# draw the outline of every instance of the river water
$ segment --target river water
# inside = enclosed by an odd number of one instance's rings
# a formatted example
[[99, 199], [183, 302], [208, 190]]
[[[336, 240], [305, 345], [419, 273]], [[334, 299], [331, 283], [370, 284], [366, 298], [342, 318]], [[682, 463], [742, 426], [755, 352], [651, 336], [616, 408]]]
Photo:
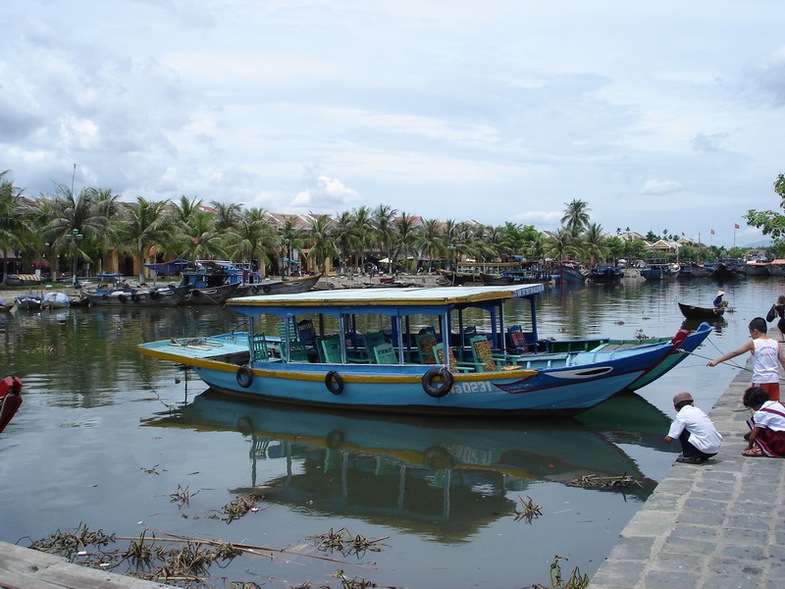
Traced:
[[[367, 580], [382, 586], [443, 588], [462, 587], [516, 588], [536, 583], [548, 584], [549, 565], [557, 554], [568, 558], [561, 567], [593, 575], [623, 529], [673, 462], [679, 448], [662, 441], [673, 413], [670, 400], [681, 389], [693, 393], [697, 405], [708, 411], [747, 359], [708, 369], [706, 361], [745, 343], [749, 319], [764, 314], [785, 286], [780, 280], [749, 280], [722, 285], [731, 309], [704, 345], [666, 376], [634, 394], [623, 394], [573, 419], [491, 420], [385, 419], [307, 411], [229, 399], [208, 392], [195, 377], [136, 353], [135, 344], [154, 339], [218, 333], [242, 326], [242, 317], [218, 308], [124, 309], [96, 308], [0, 315], [0, 375], [17, 374], [24, 382], [24, 405], [0, 438], [0, 540], [25, 546], [58, 530], [75, 531], [81, 524], [123, 537], [178, 535], [281, 550], [270, 558], [246, 554], [208, 572], [210, 584], [220, 588], [243, 580], [266, 587], [341, 586], [337, 569], [348, 579]], [[622, 285], [548, 288], [537, 304], [540, 338], [671, 336], [683, 325], [676, 301], [708, 307], [719, 286], [710, 280], [652, 283], [626, 278]], [[255, 509], [235, 519], [227, 514], [255, 493]], [[514, 324], [523, 307], [508, 307], [506, 324]], [[626, 476], [635, 481], [609, 486], [607, 477]], [[540, 508], [531, 519], [524, 517], [527, 504]], [[358, 554], [353, 540], [373, 542]]]

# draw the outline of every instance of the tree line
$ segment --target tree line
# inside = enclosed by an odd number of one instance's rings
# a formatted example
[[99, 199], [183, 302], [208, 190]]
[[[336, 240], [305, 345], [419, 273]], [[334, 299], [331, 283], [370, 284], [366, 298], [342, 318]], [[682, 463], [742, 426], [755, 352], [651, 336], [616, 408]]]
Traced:
[[[175, 259], [221, 259], [247, 263], [254, 262], [264, 274], [278, 273], [287, 266], [281, 262], [296, 252], [309, 268], [323, 272], [332, 267], [343, 273], [387, 257], [396, 270], [412, 272], [420, 267], [427, 271], [454, 266], [455, 261], [471, 259], [487, 263], [512, 260], [514, 255], [530, 260], [573, 259], [590, 264], [604, 264], [620, 258], [639, 259], [653, 255], [644, 239], [629, 239], [617, 229], [617, 235], [607, 235], [599, 224], [591, 222], [588, 203], [578, 198], [566, 203], [560, 229], [550, 234], [538, 230], [534, 226], [506, 222], [500, 226], [490, 226], [471, 221], [424, 219], [383, 204], [373, 208], [363, 206], [336, 214], [272, 215], [267, 210], [211, 200], [209, 207], [199, 198], [157, 201], [138, 196], [134, 202], [125, 202], [109, 189], [85, 188], [74, 194], [73, 189], [59, 183], [52, 194], [29, 197], [12, 182], [7, 171], [0, 173], [0, 249], [3, 253], [3, 277], [8, 273], [7, 251], [21, 254], [23, 268], [30, 268], [43, 259], [49, 263], [51, 272], [64, 272], [73, 261], [73, 272], [89, 265], [98, 272], [107, 270], [109, 252], [135, 259], [141, 274], [141, 262], [164, 261]], [[706, 258], [705, 250], [687, 245], [680, 249], [681, 260]]]

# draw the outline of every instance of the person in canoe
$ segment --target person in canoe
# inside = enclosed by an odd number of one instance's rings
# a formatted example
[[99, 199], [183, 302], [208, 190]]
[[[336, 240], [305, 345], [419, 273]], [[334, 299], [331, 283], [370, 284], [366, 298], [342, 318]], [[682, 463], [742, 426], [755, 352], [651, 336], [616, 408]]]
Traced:
[[724, 309], [728, 305], [727, 301], [724, 301], [723, 298], [725, 294], [725, 291], [719, 290], [716, 296], [713, 300], [712, 304], [713, 304], [714, 309]]

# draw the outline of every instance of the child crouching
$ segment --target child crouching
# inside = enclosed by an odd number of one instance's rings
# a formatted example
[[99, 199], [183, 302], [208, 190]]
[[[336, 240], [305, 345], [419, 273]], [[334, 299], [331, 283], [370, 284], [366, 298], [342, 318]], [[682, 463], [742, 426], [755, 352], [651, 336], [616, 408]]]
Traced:
[[682, 450], [676, 460], [678, 462], [694, 464], [699, 464], [716, 455], [720, 449], [722, 438], [710, 418], [701, 410], [693, 405], [694, 401], [691, 395], [685, 392], [680, 392], [673, 397], [673, 404], [677, 414], [671, 425], [668, 433], [665, 437], [665, 442], [670, 443], [675, 439], [679, 439]]
[[785, 458], [785, 407], [778, 401], [769, 400], [769, 393], [760, 387], [753, 386], [746, 390], [743, 397], [744, 406], [753, 410], [755, 414], [746, 422], [750, 428], [750, 433], [744, 437], [748, 440], [748, 448], [741, 453], [745, 456], [764, 456]]

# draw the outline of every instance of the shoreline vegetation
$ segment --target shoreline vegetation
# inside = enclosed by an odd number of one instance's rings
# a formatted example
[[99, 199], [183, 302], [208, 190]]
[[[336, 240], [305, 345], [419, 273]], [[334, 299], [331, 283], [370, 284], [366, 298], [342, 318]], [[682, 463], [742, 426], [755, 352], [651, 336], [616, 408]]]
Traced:
[[158, 201], [137, 197], [135, 202], [124, 201], [110, 190], [87, 187], [75, 194], [72, 187], [57, 185], [54, 193], [31, 198], [10, 179], [8, 170], [0, 172], [0, 219], [4, 219], [0, 240], [3, 278], [9, 274], [27, 274], [40, 270], [59, 277], [69, 271], [73, 277], [91, 273], [134, 275], [145, 281], [145, 264], [177, 259], [194, 260], [221, 259], [244, 265], [264, 276], [296, 272], [329, 274], [356, 268], [405, 272], [457, 269], [461, 264], [476, 261], [479, 265], [520, 261], [574, 260], [589, 267], [615, 265], [619, 259], [638, 260], [657, 257], [695, 261], [744, 256], [750, 249], [708, 245], [666, 231], [641, 233], [619, 227], [610, 232], [591, 220], [589, 204], [579, 198], [565, 204], [560, 228], [547, 230], [510, 222], [495, 227], [474, 220], [428, 219], [381, 204], [373, 208], [365, 206], [331, 215], [277, 213], [236, 203], [206, 202], [201, 199], [183, 197]]

